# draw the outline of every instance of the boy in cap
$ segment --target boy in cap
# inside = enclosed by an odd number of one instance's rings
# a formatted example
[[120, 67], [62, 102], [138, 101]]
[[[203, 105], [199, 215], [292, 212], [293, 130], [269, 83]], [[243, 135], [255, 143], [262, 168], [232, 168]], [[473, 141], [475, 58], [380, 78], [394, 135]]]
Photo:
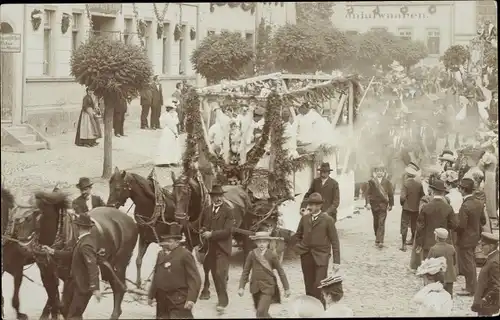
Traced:
[[[401, 189], [400, 198], [400, 203], [402, 207], [401, 226], [402, 245], [400, 249], [402, 251], [406, 251], [406, 245], [411, 245], [414, 239], [419, 209], [419, 205], [421, 198], [425, 195], [422, 184], [416, 177], [420, 172], [420, 168], [415, 163], [411, 162], [406, 169], [406, 178]], [[411, 228], [411, 238], [409, 242], [405, 242], [407, 241], [408, 226]]]
[[93, 183], [91, 183], [90, 179], [86, 177], [81, 177], [76, 185], [76, 186], [80, 191], [81, 195], [72, 201], [72, 206], [76, 214], [80, 214], [85, 213], [93, 209], [93, 208], [106, 206], [106, 205], [102, 198], [96, 195], [92, 195], [92, 189]]
[[257, 247], [249, 253], [246, 259], [241, 276], [238, 293], [241, 298], [244, 294], [244, 288], [249, 279], [250, 271], [252, 272], [250, 283], [250, 292], [252, 295], [257, 318], [270, 318], [269, 311], [270, 306], [272, 302], [280, 303], [281, 299], [278, 285], [273, 270], [276, 269], [285, 290], [285, 297], [289, 297], [290, 293], [289, 284], [285, 273], [282, 267], [278, 257], [273, 251], [269, 249], [270, 240], [277, 240], [278, 238], [270, 236], [270, 232], [256, 232], [255, 236], [250, 236], [250, 239], [254, 241]]
[[153, 276], [148, 296], [148, 304], [151, 305], [154, 298], [156, 301], [156, 319], [193, 319], [192, 310], [197, 299], [201, 286], [201, 278], [194, 258], [190, 252], [185, 248], [179, 245], [182, 238], [179, 225], [173, 224], [169, 234], [162, 236], [159, 245], [163, 248], [158, 254], [156, 262], [154, 267]]
[[500, 308], [500, 299], [499, 295], [500, 285], [500, 269], [498, 245], [499, 243], [499, 237], [498, 233], [495, 234], [484, 232], [481, 235], [481, 248], [483, 252], [487, 257], [486, 261], [480, 271], [476, 290], [474, 296], [473, 302], [471, 310], [478, 313], [478, 316], [489, 316], [498, 315]]
[[296, 253], [300, 256], [306, 294], [319, 299], [325, 306], [325, 302], [318, 287], [321, 280], [327, 277], [328, 271], [328, 263], [333, 251], [333, 272], [337, 272], [340, 266], [340, 246], [337, 232], [333, 218], [327, 214], [321, 212], [323, 200], [319, 193], [313, 193], [308, 198], [306, 212], [301, 218], [295, 236], [297, 240]]
[[448, 238], [449, 233], [446, 229], [442, 228], [436, 228], [434, 232], [436, 241], [436, 244], [430, 248], [427, 258], [434, 258], [445, 257], [447, 266], [444, 276], [444, 288], [450, 295], [453, 299], [453, 284], [456, 280], [457, 276], [456, 267], [456, 252], [454, 246], [446, 242]]

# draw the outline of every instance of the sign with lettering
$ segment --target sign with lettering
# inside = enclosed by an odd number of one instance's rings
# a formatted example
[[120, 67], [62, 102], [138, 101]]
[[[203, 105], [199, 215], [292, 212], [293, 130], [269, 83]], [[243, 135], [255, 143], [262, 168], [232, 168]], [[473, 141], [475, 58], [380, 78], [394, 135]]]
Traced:
[[115, 15], [119, 13], [122, 9], [122, 4], [120, 3], [89, 3], [88, 6], [89, 6], [89, 10], [91, 13], [95, 13], [108, 14]]
[[21, 52], [21, 34], [15, 33], [1, 33], [0, 36], [0, 52], [5, 53], [17, 53]]
[[378, 13], [372, 12], [368, 13], [360, 12], [356, 12], [352, 13], [347, 13], [345, 16], [346, 19], [381, 19], [385, 20], [392, 19], [398, 19], [402, 20], [407, 19], [426, 19], [428, 16], [424, 13], [408, 13], [404, 14], [400, 13], [384, 13], [380, 12]]

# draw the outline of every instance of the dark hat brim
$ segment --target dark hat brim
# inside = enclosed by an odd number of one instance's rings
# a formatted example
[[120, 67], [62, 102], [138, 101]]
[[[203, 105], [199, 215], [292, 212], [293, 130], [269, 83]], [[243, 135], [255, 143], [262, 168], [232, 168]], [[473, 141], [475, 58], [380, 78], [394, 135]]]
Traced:
[[77, 185], [76, 183], [76, 187], [79, 189], [82, 189], [93, 186], [93, 183], [83, 184], [78, 183]]
[[325, 201], [313, 200], [308, 201], [310, 200], [306, 201], [307, 204], [323, 204], [324, 202]]
[[429, 189], [430, 188], [434, 190], [439, 191], [446, 192], [447, 190], [446, 188], [442, 188], [442, 189], [432, 185], [429, 185]]
[[212, 191], [208, 193], [211, 195], [222, 195], [226, 193], [226, 191], [213, 191], [212, 193]]
[[75, 220], [73, 223], [76, 225], [86, 227], [93, 227], [94, 225], [94, 224], [92, 221], [90, 224], [85, 222], [80, 222], [82, 221]]

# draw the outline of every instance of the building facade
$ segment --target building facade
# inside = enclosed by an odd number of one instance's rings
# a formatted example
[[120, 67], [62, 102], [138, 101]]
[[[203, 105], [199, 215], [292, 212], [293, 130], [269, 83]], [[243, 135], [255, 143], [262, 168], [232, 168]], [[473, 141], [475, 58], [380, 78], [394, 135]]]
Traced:
[[[147, 53], [153, 64], [154, 73], [159, 75], [165, 95], [170, 95], [174, 91], [176, 83], [184, 80], [200, 86], [205, 84], [202, 78], [195, 73], [190, 62], [190, 54], [208, 34], [224, 31], [239, 31], [246, 40], [255, 45], [256, 32], [262, 17], [271, 25], [278, 26], [288, 23], [295, 23], [295, 3], [257, 3], [252, 11], [247, 7], [243, 8], [240, 3], [211, 4], [207, 3], [156, 3], [156, 9], [154, 3], [98, 3], [88, 4], [88, 10], [85, 4], [13, 4], [1, 5], [0, 18], [2, 25], [1, 33], [20, 34], [22, 41], [19, 52], [2, 52], [2, 65], [10, 65], [9, 69], [2, 68], [2, 122], [17, 123], [28, 122], [42, 133], [55, 134], [71, 130], [75, 128], [81, 106], [81, 100], [85, 91], [70, 74], [70, 63], [71, 53], [92, 33], [131, 43], [139, 43], [137, 21], [141, 20], [145, 22], [146, 30], [144, 40]], [[177, 26], [180, 31], [179, 39], [173, 35]], [[162, 22], [164, 32], [158, 32], [157, 25]], [[70, 23], [66, 31], [64, 21], [69, 19]], [[131, 103], [138, 105], [138, 100]], [[6, 45], [2, 39], [2, 47]]]
[[422, 41], [427, 45], [430, 55], [423, 63], [437, 63], [448, 47], [458, 44], [466, 45], [476, 34], [479, 23], [489, 20], [496, 25], [496, 1], [484, 1], [375, 1], [353, 2], [340, 2], [336, 4], [332, 22], [337, 28], [352, 32], [364, 32], [374, 29], [383, 29], [405, 38]]

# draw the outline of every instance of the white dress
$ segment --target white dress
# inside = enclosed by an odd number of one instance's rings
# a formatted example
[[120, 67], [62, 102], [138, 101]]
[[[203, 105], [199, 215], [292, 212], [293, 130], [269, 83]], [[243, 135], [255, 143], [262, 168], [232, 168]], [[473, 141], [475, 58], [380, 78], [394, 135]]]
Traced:
[[442, 284], [438, 282], [436, 282], [427, 285], [423, 288], [416, 294], [412, 300], [414, 306], [418, 306], [418, 316], [423, 317], [446, 317], [450, 316], [452, 309], [453, 305], [453, 301], [450, 295], [444, 288]]
[[322, 316], [319, 317], [324, 318], [339, 318], [350, 317], [354, 317], [354, 315], [353, 311], [349, 307], [344, 304], [340, 303], [335, 303], [333, 304], [327, 308]]
[[177, 125], [179, 122], [178, 116], [176, 111], [171, 111], [169, 112], [165, 112], [160, 118], [160, 123], [164, 123], [165, 125], [162, 131], [154, 162], [156, 166], [157, 165], [179, 164], [181, 162], [182, 154], [182, 149], [179, 143]]

